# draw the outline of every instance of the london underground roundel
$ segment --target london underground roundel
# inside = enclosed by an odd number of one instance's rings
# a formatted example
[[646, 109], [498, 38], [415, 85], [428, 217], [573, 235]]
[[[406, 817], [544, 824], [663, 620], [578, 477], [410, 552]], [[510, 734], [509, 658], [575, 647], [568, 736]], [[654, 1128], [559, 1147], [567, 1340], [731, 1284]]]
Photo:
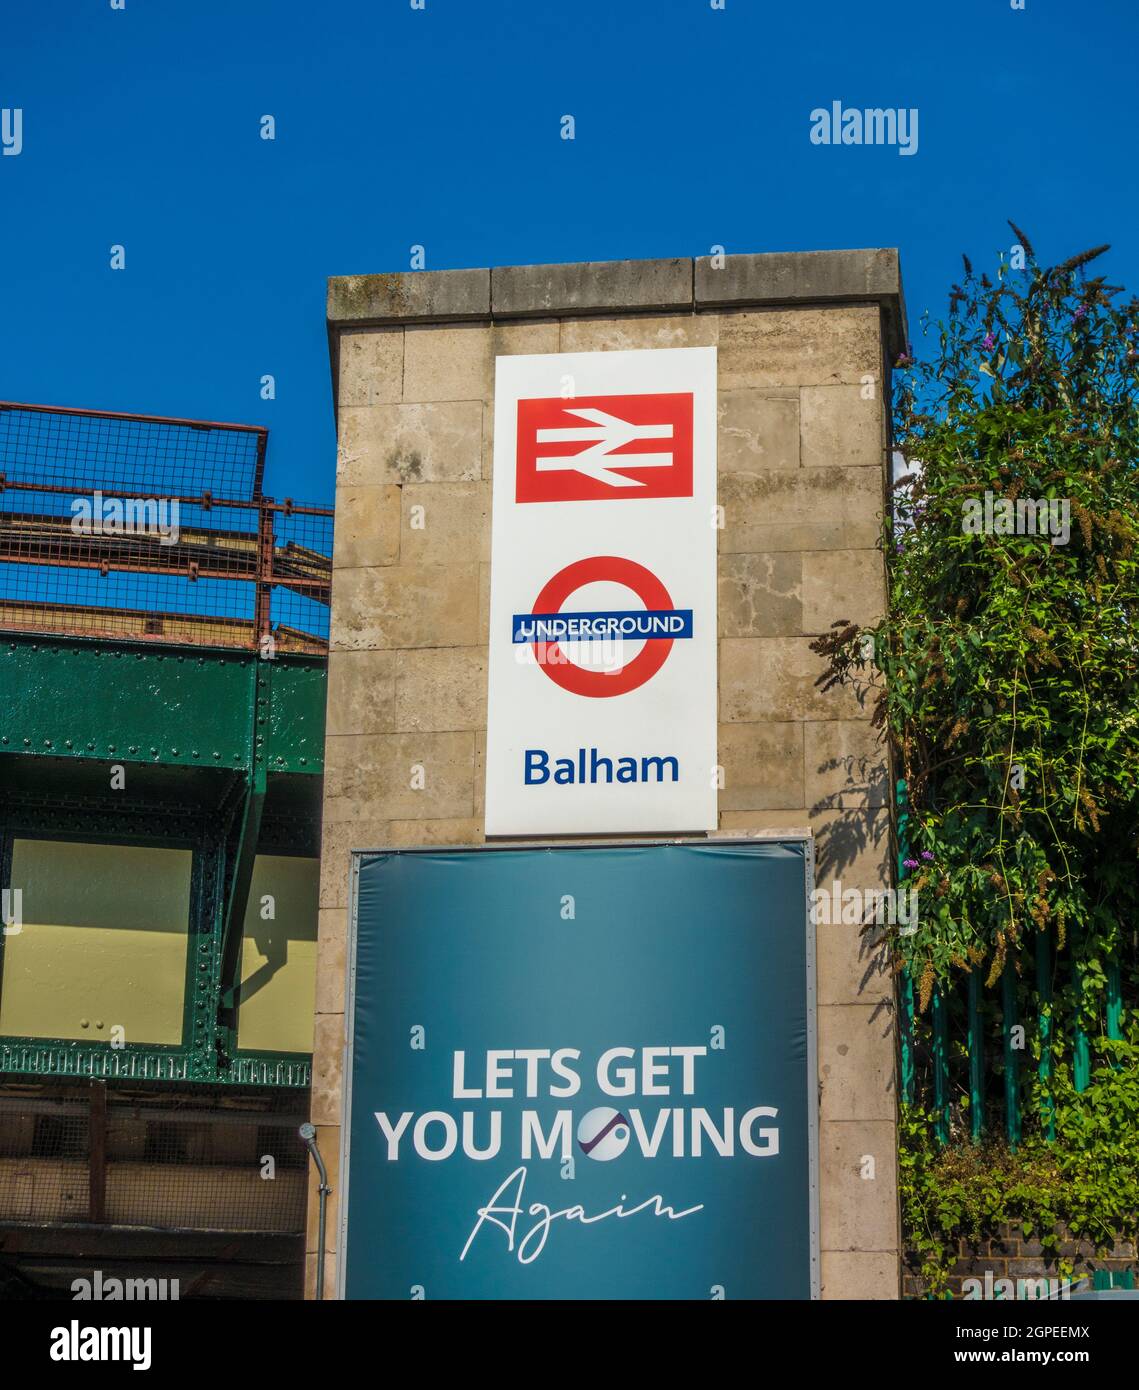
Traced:
[[548, 629], [573, 593], [588, 584], [606, 581], [626, 586], [645, 604], [645, 616], [633, 613], [580, 613], [572, 638], [645, 638], [639, 654], [618, 669], [591, 670], [569, 661], [556, 640], [538, 640], [533, 643], [536, 660], [546, 676], [570, 693], [595, 699], [623, 695], [642, 686], [659, 671], [668, 657], [674, 641], [665, 617], [679, 618], [679, 635], [688, 636], [682, 614], [678, 616], [669, 593], [660, 579], [644, 566], [626, 558], [614, 556], [594, 556], [574, 562], [553, 575], [537, 597], [531, 616]]

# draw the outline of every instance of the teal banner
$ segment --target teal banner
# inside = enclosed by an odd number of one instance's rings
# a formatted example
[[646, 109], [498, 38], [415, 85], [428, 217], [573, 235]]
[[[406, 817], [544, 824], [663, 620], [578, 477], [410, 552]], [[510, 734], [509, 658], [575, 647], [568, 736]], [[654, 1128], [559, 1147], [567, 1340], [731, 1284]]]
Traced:
[[809, 844], [791, 840], [532, 848], [442, 849], [360, 854], [355, 865], [345, 1124], [340, 1176], [340, 1290], [344, 1297], [366, 1299], [804, 1299], [818, 1294], [813, 961]]

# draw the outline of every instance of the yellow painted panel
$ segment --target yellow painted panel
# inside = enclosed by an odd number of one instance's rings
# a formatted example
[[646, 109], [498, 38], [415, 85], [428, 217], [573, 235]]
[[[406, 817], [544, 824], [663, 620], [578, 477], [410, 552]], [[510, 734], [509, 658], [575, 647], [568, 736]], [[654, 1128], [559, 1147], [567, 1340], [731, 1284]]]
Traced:
[[[259, 854], [255, 862], [244, 926], [238, 1044], [241, 1050], [312, 1052], [319, 889], [319, 859]], [[269, 910], [274, 914], [268, 921], [261, 915]]]
[[13, 847], [11, 887], [22, 890], [22, 931], [5, 937], [3, 978], [0, 987], [0, 1035], [110, 1042], [113, 1029], [121, 1026], [125, 1043], [174, 1044], [181, 1043], [189, 924], [192, 856], [189, 850], [17, 839]]

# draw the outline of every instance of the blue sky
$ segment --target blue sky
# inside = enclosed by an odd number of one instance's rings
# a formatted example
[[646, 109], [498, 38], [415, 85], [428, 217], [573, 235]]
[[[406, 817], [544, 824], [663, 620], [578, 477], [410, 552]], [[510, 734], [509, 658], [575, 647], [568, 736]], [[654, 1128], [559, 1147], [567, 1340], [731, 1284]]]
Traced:
[[[1133, 106], [1139, 11], [1133, 0], [1024, 0], [872, 0], [726, 0], [722, 11], [700, 0], [426, 0], [422, 11], [403, 0], [124, 0], [42, 0], [6, 7], [0, 62], [0, 107], [23, 109], [23, 152], [0, 160], [0, 398], [259, 423], [271, 428], [267, 490], [313, 501], [332, 500], [335, 448], [323, 306], [328, 274], [407, 270], [411, 245], [424, 245], [428, 268], [697, 254], [898, 245], [916, 351], [920, 310], [940, 312], [964, 250], [981, 266], [1010, 244], [1009, 216], [1053, 259], [1108, 240], [1111, 280], [1139, 290], [1139, 227]], [[919, 149], [911, 158], [890, 147], [819, 147], [809, 143], [810, 110], [840, 100], [845, 106], [918, 108]], [[126, 270], [109, 269], [111, 244], [125, 246]], [[261, 115], [276, 117], [276, 140], [259, 139]], [[260, 377], [275, 375], [277, 399], [260, 400]], [[562, 115], [575, 116], [576, 140], [559, 138]]]

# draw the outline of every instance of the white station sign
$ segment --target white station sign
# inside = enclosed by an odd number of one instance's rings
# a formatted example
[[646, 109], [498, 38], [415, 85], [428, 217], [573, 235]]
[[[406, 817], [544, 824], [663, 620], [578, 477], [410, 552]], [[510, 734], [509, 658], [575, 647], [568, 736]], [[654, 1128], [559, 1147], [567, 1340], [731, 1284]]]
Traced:
[[496, 365], [488, 729], [486, 764], [486, 834], [495, 835], [697, 831], [716, 828], [716, 349], [700, 348], [498, 357]]

